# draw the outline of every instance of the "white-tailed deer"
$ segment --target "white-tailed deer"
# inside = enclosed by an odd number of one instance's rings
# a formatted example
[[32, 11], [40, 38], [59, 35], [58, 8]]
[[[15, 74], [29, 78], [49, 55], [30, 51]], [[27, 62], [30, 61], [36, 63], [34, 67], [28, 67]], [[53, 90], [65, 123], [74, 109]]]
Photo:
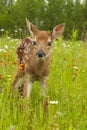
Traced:
[[[64, 31], [65, 25], [64, 23], [59, 25], [55, 27], [54, 28], [51, 32], [45, 31], [41, 31], [36, 28], [31, 22], [26, 19], [26, 23], [30, 32], [32, 36], [30, 39], [30, 37], [26, 37], [18, 46], [16, 51], [18, 59], [19, 67], [17, 74], [13, 82], [12, 88], [12, 92], [13, 91], [17, 88], [19, 91], [21, 95], [23, 95], [24, 98], [28, 98], [30, 95], [30, 94], [32, 87], [32, 83], [35, 81], [39, 81], [43, 89], [43, 94], [47, 99], [46, 95], [47, 83], [49, 72], [49, 67], [51, 54], [52, 42], [61, 35], [62, 35]], [[45, 107], [47, 103], [47, 101], [46, 100]]]

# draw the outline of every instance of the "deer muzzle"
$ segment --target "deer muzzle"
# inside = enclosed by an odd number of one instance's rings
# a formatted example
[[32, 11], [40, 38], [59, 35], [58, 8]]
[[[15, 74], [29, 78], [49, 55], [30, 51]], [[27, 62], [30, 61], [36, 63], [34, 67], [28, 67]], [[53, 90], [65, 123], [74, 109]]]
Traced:
[[42, 58], [46, 56], [46, 55], [43, 50], [39, 50], [36, 54], [36, 55], [38, 58]]

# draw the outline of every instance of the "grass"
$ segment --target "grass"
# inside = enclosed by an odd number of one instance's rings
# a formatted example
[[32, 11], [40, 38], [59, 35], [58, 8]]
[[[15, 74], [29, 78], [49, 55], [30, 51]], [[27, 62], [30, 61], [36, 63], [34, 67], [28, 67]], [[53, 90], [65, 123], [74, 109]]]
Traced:
[[[43, 98], [40, 92], [40, 88], [39, 84], [35, 81], [33, 89], [31, 93], [31, 97], [29, 101], [26, 101], [26, 99], [18, 99], [17, 97], [17, 93], [15, 93], [15, 98], [12, 98], [10, 93], [11, 89], [11, 84], [16, 73], [17, 68], [15, 51], [17, 44], [20, 40], [14, 39], [0, 38], [0, 130], [87, 130], [87, 44], [76, 40], [72, 38], [72, 41], [63, 41], [61, 38], [53, 44], [52, 63], [51, 61], [50, 69], [50, 73], [48, 85], [49, 104], [48, 107], [48, 116], [44, 115], [43, 106]], [[27, 103], [29, 107], [26, 111], [22, 112], [20, 110], [20, 106], [21, 104], [25, 104]], [[57, 102], [59, 103], [55, 104], [50, 103], [50, 101], [59, 101]]]

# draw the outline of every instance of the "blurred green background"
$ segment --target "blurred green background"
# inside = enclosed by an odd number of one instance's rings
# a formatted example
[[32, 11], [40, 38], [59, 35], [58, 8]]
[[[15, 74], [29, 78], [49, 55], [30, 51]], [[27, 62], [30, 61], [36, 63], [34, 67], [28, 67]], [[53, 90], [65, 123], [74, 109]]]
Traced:
[[17, 34], [17, 37], [21, 37], [19, 36], [25, 37], [28, 31], [26, 31], [26, 27], [25, 20], [26, 17], [40, 29], [46, 30], [50, 30], [55, 26], [63, 22], [66, 23], [66, 28], [64, 34], [65, 38], [70, 38], [71, 35], [74, 29], [78, 31], [78, 39], [85, 40], [87, 35], [87, 0], [0, 0], [0, 34], [2, 37], [2, 34], [9, 35], [12, 37], [16, 36]]

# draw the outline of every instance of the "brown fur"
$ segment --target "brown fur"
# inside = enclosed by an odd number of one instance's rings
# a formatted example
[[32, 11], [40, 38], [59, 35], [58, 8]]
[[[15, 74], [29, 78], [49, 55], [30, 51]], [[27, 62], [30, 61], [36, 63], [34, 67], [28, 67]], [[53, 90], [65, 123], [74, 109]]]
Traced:
[[[19, 45], [17, 48], [16, 52], [19, 65], [18, 69], [17, 74], [13, 82], [12, 89], [13, 92], [17, 87], [18, 89], [20, 94], [24, 96], [22, 97], [29, 97], [32, 85], [33, 82], [37, 80], [38, 81], [39, 81], [44, 91], [43, 90], [43, 95], [46, 96], [46, 95], [47, 81], [49, 73], [49, 67], [51, 55], [51, 49], [53, 40], [63, 33], [64, 29], [64, 24], [59, 25], [54, 28], [52, 32], [44, 31], [40, 31], [31, 23], [27, 20], [26, 21], [26, 22], [30, 32], [31, 32], [32, 36], [30, 39], [30, 37], [26, 37]], [[46, 107], [47, 103], [47, 97], [46, 97], [46, 101], [44, 106]], [[22, 79], [24, 79], [22, 83], [20, 85], [20, 83]]]

